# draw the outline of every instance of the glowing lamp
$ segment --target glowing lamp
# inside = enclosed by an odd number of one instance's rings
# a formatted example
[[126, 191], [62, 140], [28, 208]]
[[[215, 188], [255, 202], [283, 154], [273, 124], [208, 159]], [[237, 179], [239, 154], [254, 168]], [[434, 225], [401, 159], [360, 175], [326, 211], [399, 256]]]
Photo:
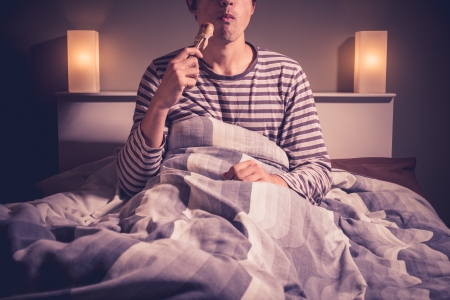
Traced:
[[387, 49], [387, 31], [361, 31], [356, 33], [355, 40], [355, 58], [354, 81], [354, 93], [386, 93], [386, 71]]
[[100, 92], [99, 64], [99, 53], [98, 32], [89, 30], [67, 30], [68, 62], [68, 78], [69, 92]]

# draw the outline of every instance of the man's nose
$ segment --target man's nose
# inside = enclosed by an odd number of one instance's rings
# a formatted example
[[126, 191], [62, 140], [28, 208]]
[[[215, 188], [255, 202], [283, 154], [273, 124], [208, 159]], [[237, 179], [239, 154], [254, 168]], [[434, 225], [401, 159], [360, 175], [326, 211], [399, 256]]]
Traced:
[[221, 6], [224, 6], [225, 7], [229, 5], [233, 5], [233, 2], [235, 1], [231, 0], [224, 0], [220, 1]]

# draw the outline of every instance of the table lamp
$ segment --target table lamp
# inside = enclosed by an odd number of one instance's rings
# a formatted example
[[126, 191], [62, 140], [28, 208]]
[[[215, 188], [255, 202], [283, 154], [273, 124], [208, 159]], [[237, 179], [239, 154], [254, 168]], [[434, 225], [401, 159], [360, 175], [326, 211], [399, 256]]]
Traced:
[[68, 86], [69, 92], [82, 93], [94, 93], [100, 91], [99, 66], [99, 51], [98, 32], [90, 30], [67, 30], [68, 62]]
[[355, 39], [355, 58], [354, 81], [354, 93], [386, 93], [386, 70], [387, 48], [387, 31], [362, 31], [356, 32]]

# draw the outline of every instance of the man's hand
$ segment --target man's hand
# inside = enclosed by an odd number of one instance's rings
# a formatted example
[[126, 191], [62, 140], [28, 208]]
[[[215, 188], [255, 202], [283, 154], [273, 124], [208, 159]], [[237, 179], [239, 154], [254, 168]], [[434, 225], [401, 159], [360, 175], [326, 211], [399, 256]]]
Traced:
[[160, 109], [167, 110], [178, 102], [184, 90], [195, 86], [199, 73], [198, 58], [202, 58], [203, 56], [199, 49], [195, 48], [185, 48], [167, 64], [167, 68], [160, 84], [152, 100], [152, 104], [157, 106]]
[[281, 186], [288, 187], [287, 183], [280, 177], [276, 175], [271, 175], [266, 172], [260, 165], [253, 160], [249, 160], [247, 161], [241, 162], [234, 165], [226, 172], [222, 174], [223, 180], [235, 180], [247, 182], [269, 182]]
[[[141, 123], [141, 129], [147, 146], [155, 148], [160, 146], [163, 140], [164, 126], [169, 109], [179, 101], [183, 92], [187, 88], [191, 88], [195, 86], [199, 73], [198, 58], [204, 57], [198, 48], [185, 48], [175, 57], [169, 63], [161, 83], [156, 92]], [[187, 57], [191, 55], [193, 57]]]

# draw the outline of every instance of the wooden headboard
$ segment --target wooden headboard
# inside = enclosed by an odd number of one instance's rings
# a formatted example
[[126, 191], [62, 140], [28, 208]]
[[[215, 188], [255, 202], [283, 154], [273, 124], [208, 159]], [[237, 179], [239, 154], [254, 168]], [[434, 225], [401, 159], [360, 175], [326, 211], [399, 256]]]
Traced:
[[314, 93], [315, 99], [324, 138], [330, 157], [334, 159], [343, 158], [370, 157], [392, 157], [393, 118], [394, 100], [395, 94], [368, 94], [346, 93]]
[[[97, 160], [112, 154], [115, 148], [119, 147], [125, 143], [132, 125], [132, 118], [135, 106], [136, 92], [104, 92], [88, 94], [62, 92], [57, 93], [58, 107], [59, 171], [63, 172], [79, 165]], [[376, 157], [392, 157], [392, 135], [394, 94], [385, 94], [379, 95], [344, 93], [314, 93], [315, 98], [325, 142], [331, 158]]]

